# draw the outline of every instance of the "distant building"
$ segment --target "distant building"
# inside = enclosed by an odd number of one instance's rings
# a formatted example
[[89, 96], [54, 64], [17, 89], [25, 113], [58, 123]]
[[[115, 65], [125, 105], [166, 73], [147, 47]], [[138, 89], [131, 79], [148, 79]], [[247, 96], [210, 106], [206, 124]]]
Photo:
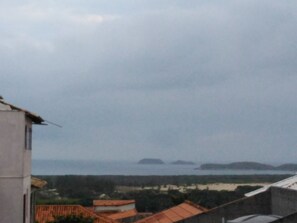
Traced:
[[101, 213], [116, 212], [121, 212], [130, 210], [135, 209], [135, 200], [94, 200], [93, 203], [94, 208], [95, 212]]
[[31, 164], [32, 138], [32, 124], [43, 124], [44, 120], [39, 116], [33, 113], [5, 102], [1, 96], [0, 101], [0, 203], [1, 201], [0, 216], [1, 222], [10, 223], [29, 223], [34, 222], [34, 218], [30, 215], [34, 212], [31, 209]]
[[135, 200], [94, 200], [93, 203], [93, 209], [94, 213], [100, 216], [106, 216], [111, 219], [121, 222], [125, 222], [126, 223], [130, 222], [134, 222], [137, 217], [138, 213], [135, 208]]

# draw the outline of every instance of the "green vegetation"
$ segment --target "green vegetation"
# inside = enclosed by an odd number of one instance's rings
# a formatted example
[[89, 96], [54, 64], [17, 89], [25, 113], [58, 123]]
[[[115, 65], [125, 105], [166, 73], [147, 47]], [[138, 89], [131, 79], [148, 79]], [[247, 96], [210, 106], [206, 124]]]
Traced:
[[227, 170], [225, 169], [234, 170], [271, 170], [290, 171], [296, 171], [297, 169], [297, 164], [285, 164], [278, 166], [273, 166], [271, 165], [254, 162], [233, 162], [235, 163], [224, 164], [220, 164], [210, 163], [202, 164], [199, 169], [198, 167], [197, 169], [206, 170]]
[[234, 170], [274, 170], [274, 166], [260, 163], [252, 162], [233, 162], [235, 163], [225, 164], [210, 164], [212, 163], [206, 164], [202, 164], [200, 167], [200, 169], [205, 170], [223, 170], [227, 169]]
[[[177, 185], [207, 184], [216, 183], [252, 183], [275, 182], [283, 179], [289, 177], [289, 175], [275, 175], [225, 176], [73, 176], [70, 175], [66, 176], [37, 176], [47, 181], [48, 185], [43, 191], [39, 191], [37, 195], [37, 204], [79, 204], [85, 206], [91, 206], [94, 199], [132, 199], [136, 200], [136, 207], [139, 212], [157, 212], [181, 203], [186, 200], [189, 200], [208, 208], [212, 208], [217, 206], [243, 197], [245, 193], [256, 189], [259, 187], [243, 186], [237, 187], [236, 191], [216, 191], [192, 189], [186, 191], [182, 193], [176, 190], [170, 190], [166, 192], [159, 190], [161, 185], [166, 185], [170, 184]], [[115, 191], [116, 186], [133, 186], [145, 188], [143, 186], [158, 186], [154, 189], [133, 191], [122, 193]]]
[[[219, 183], [261, 183], [265, 182], [270, 183], [279, 181], [286, 178], [290, 177], [292, 175], [187, 175], [165, 176], [132, 176], [112, 175], [88, 176], [89, 177], [93, 177], [100, 181], [104, 184], [104, 182], [108, 182], [113, 184], [117, 186], [141, 186], [139, 187], [152, 186], [165, 185], [169, 184], [178, 185], [204, 184]], [[66, 177], [75, 177], [73, 176], [37, 176], [40, 178], [44, 179], [49, 182], [51, 188], [56, 188], [56, 186], [52, 185], [52, 181], [62, 181]]]
[[155, 190], [148, 190], [131, 192], [124, 194], [113, 194], [114, 197], [118, 199], [135, 199], [136, 203], [136, 207], [139, 212], [158, 212], [162, 210], [166, 209], [179, 204], [187, 200], [191, 201], [204, 207], [209, 208], [213, 208], [219, 205], [230, 202], [243, 197], [245, 193], [246, 193], [259, 188], [254, 186], [240, 186], [234, 191], [223, 191], [201, 190], [193, 190], [187, 193], [182, 193], [178, 191], [170, 191], [165, 194]]

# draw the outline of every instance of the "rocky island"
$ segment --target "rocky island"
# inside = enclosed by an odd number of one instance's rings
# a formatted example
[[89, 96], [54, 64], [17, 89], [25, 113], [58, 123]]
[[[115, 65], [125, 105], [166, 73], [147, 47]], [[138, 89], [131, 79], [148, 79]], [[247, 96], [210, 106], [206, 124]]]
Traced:
[[140, 159], [142, 160], [138, 161], [138, 164], [164, 164], [164, 163], [161, 159], [149, 158], [143, 158], [145, 159]]
[[178, 160], [177, 161], [171, 162], [171, 164], [178, 165], [194, 165], [195, 163], [190, 161]]

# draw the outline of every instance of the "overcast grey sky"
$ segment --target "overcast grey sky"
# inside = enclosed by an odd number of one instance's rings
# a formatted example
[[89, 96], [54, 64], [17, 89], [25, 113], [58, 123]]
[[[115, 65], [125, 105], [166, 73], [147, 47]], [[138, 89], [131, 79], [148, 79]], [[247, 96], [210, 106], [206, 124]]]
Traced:
[[272, 162], [295, 162], [297, 157], [297, 100], [297, 1], [247, 0], [236, 1], [158, 0], [86, 0], [24, 0], [0, 1], [0, 92], [7, 101], [26, 108], [41, 115], [44, 119], [61, 124], [63, 128], [51, 126], [34, 128], [34, 139], [33, 158], [38, 159], [88, 159], [137, 160], [144, 157], [157, 157], [167, 160], [180, 159], [198, 161], [238, 161], [242, 160]]

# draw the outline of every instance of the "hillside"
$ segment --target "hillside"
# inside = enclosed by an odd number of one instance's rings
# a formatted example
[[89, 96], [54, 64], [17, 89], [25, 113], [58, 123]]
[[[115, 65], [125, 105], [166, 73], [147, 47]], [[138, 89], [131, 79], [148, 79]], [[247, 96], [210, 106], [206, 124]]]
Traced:
[[297, 164], [287, 163], [289, 164], [284, 164], [279, 166], [275, 168], [276, 170], [287, 171], [297, 171]]

